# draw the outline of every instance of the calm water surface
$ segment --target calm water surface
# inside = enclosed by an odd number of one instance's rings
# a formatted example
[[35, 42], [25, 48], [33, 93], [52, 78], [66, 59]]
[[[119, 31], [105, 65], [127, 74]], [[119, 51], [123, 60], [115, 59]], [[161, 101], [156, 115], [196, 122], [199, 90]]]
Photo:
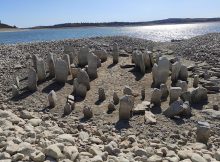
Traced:
[[0, 32], [0, 43], [8, 44], [15, 43], [29, 42], [42, 41], [59, 40], [73, 38], [84, 38], [100, 36], [117, 36], [121, 35], [124, 36], [128, 36], [146, 39], [156, 41], [169, 41], [173, 39], [185, 39], [204, 34], [216, 32], [220, 32], [220, 22], [216, 23], [205, 23], [189, 24], [167, 25], [144, 26], [124, 27], [84, 27], [76, 28], [56, 29], [52, 29], [30, 30], [14, 32]]

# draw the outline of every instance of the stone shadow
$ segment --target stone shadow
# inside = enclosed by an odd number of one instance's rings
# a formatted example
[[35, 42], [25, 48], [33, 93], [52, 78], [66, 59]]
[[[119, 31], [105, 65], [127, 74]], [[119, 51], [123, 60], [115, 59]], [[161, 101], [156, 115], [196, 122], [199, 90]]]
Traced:
[[144, 76], [146, 74], [142, 74], [138, 68], [136, 67], [135, 67], [132, 69], [128, 71], [131, 72], [135, 77], [136, 82], [137, 81], [141, 80]]
[[127, 129], [131, 127], [129, 123], [129, 120], [118, 120], [116, 124], [115, 123], [115, 128], [120, 131], [120, 130], [125, 129]]
[[123, 69], [130, 68], [135, 68], [135, 65], [127, 64], [126, 65], [122, 65], [119, 67]]
[[55, 92], [60, 90], [61, 89], [65, 86], [65, 83], [62, 83], [54, 82], [50, 84], [44, 88], [43, 88], [42, 92], [45, 93], [50, 93], [50, 91], [54, 90]]
[[174, 117], [170, 119], [172, 120], [178, 125], [179, 125], [185, 124], [185, 122], [183, 118], [181, 117]]
[[161, 114], [162, 113], [162, 109], [161, 106], [152, 106], [150, 109], [150, 111], [154, 114]]
[[107, 68], [110, 69], [114, 67], [114, 66], [118, 64], [115, 63], [110, 64]]
[[21, 93], [17, 96], [10, 99], [13, 101], [17, 101], [22, 100], [26, 98], [36, 92], [37, 91], [31, 91], [27, 89], [29, 88], [24, 88], [22, 89], [22, 93]]
[[198, 110], [202, 110], [204, 105], [206, 105], [210, 102], [206, 101], [203, 101], [203, 102], [196, 104], [191, 104], [191, 108]]

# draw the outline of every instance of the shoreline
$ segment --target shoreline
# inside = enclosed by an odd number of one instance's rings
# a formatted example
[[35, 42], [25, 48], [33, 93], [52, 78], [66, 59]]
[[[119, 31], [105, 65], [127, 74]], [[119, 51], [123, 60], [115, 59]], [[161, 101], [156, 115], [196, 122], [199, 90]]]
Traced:
[[27, 29], [15, 28], [17, 29], [11, 28], [0, 28], [0, 32], [17, 32], [30, 30], [31, 29]]

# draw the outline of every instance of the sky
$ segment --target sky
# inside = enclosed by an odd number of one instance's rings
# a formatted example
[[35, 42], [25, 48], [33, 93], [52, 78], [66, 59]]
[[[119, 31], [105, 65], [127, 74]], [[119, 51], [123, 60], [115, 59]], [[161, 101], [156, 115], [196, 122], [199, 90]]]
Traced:
[[0, 18], [1, 22], [6, 24], [15, 25], [19, 27], [28, 27], [44, 25], [51, 25], [63, 23], [88, 22], [106, 22], [121, 21], [125, 22], [130, 21], [130, 22], [145, 21], [156, 20], [170, 18], [201, 18], [220, 17], [220, 0], [0, 0]]

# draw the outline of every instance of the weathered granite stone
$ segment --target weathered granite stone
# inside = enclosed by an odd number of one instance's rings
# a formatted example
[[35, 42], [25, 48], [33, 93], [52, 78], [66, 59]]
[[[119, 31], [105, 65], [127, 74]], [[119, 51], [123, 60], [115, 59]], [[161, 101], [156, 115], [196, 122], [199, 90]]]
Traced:
[[180, 96], [182, 92], [182, 88], [180, 87], [170, 87], [170, 103], [172, 103], [177, 100], [178, 100], [178, 99]]
[[82, 84], [86, 86], [88, 91], [90, 88], [90, 80], [88, 75], [86, 71], [82, 69], [79, 69], [77, 76], [78, 82], [80, 84]]
[[33, 66], [36, 72], [37, 72], [37, 63], [38, 57], [36, 55], [32, 55]]
[[67, 63], [63, 60], [61, 59], [57, 59], [55, 66], [55, 71], [56, 81], [63, 83], [65, 83], [67, 81], [68, 73], [68, 67]]
[[156, 124], [156, 116], [150, 111], [145, 111], [145, 116], [144, 117], [146, 125], [147, 124]]
[[175, 62], [172, 66], [172, 70], [171, 79], [173, 83], [176, 83], [178, 80], [180, 72], [181, 67], [181, 63], [179, 62]]
[[160, 89], [155, 88], [152, 90], [151, 97], [151, 103], [155, 105], [153, 106], [160, 106], [161, 104], [161, 99], [162, 93]]
[[64, 115], [68, 115], [72, 112], [72, 108], [71, 104], [67, 102], [65, 106], [64, 107]]
[[37, 89], [37, 79], [38, 81], [36, 71], [35, 72], [34, 68], [32, 68], [29, 70], [28, 77], [28, 89], [32, 91], [36, 91]]
[[37, 62], [36, 66], [37, 64], [37, 69], [38, 81], [44, 81], [46, 78], [46, 72], [44, 60], [39, 58], [39, 60], [38, 58], [36, 64]]
[[98, 50], [95, 50], [94, 53], [100, 60], [101, 58], [101, 62], [103, 62], [107, 61], [107, 54], [106, 50], [102, 49]]
[[111, 100], [108, 105], [108, 111], [111, 111], [109, 112], [116, 110], [116, 109], [114, 104]]
[[188, 77], [188, 70], [186, 66], [184, 65], [182, 65], [180, 69], [179, 75], [179, 79], [183, 81], [187, 81]]
[[68, 72], [70, 75], [70, 68], [71, 70], [70, 65], [70, 58], [68, 54], [65, 54], [63, 57], [63, 59], [66, 63], [68, 67]]
[[161, 99], [162, 101], [166, 101], [168, 97], [169, 93], [168, 88], [166, 84], [162, 84], [161, 83], [160, 88], [162, 94]]
[[19, 90], [17, 86], [13, 84], [12, 87], [12, 97], [17, 97], [19, 94]]
[[122, 120], [128, 120], [130, 118], [132, 110], [134, 106], [134, 97], [129, 95], [127, 95], [123, 96], [120, 100], [119, 115], [119, 119]]
[[190, 89], [191, 93], [191, 101], [194, 105], [195, 104], [203, 102], [206, 102], [208, 99], [207, 93], [207, 89], [202, 87], [196, 87], [198, 88], [194, 88]]
[[84, 66], [88, 64], [88, 59], [89, 49], [86, 45], [85, 47], [81, 48], [78, 54], [78, 62], [80, 66]]
[[126, 87], [123, 89], [123, 94], [126, 95], [133, 95], [132, 89], [128, 86], [124, 86]]
[[16, 76], [15, 79], [15, 85], [18, 87], [16, 88], [20, 88], [20, 80], [18, 76]]
[[93, 112], [91, 107], [85, 106], [83, 109], [84, 118], [87, 119], [89, 119], [93, 117]]
[[88, 74], [90, 78], [96, 78], [97, 76], [97, 56], [92, 53], [89, 53], [88, 56]]
[[103, 88], [100, 88], [98, 89], [99, 101], [104, 101], [106, 99], [105, 92]]
[[51, 52], [49, 55], [48, 53], [48, 60], [47, 58], [48, 63], [49, 75], [51, 77], [55, 77], [55, 65], [54, 56]]
[[164, 84], [166, 83], [169, 76], [169, 60], [165, 57], [160, 57], [158, 62], [158, 66], [157, 64], [154, 64], [152, 71], [153, 79], [154, 87], [159, 87], [161, 83], [162, 84], [163, 83]]
[[143, 54], [141, 52], [140, 54], [136, 54], [136, 60], [137, 64], [136, 62], [138, 68], [140, 69], [142, 74], [145, 74], [145, 59]]
[[193, 82], [193, 86], [194, 88], [198, 87], [199, 81], [199, 77], [200, 76], [196, 75], [195, 74]]
[[115, 43], [113, 45], [112, 57], [113, 55], [113, 64], [117, 64], [119, 59], [119, 52], [118, 45], [119, 44]]
[[72, 63], [70, 69], [71, 67], [70, 71], [71, 70], [72, 79], [75, 79], [77, 76], [79, 70], [80, 69], [73, 64]]
[[184, 92], [183, 92], [180, 97], [183, 101], [189, 101], [187, 102], [191, 103], [191, 93], [188, 91]]
[[177, 87], [181, 87], [182, 89], [182, 93], [187, 91], [188, 87], [188, 86], [186, 81], [178, 80], [176, 84]]
[[67, 45], [65, 46], [64, 47], [64, 54], [68, 54], [69, 55], [70, 63], [70, 64], [74, 63], [75, 58], [76, 54], [75, 48], [73, 46]]
[[196, 137], [197, 142], [199, 142], [207, 144], [208, 141], [210, 136], [210, 126], [208, 122], [203, 122], [199, 121], [197, 126]]
[[150, 69], [152, 67], [150, 55], [151, 52], [149, 51], [145, 51], [143, 54], [144, 61], [145, 67], [146, 69]]
[[113, 95], [113, 101], [114, 105], [118, 105], [119, 104], [119, 100], [120, 100], [116, 92], [114, 90]]
[[168, 117], [172, 118], [176, 116], [186, 117], [190, 117], [191, 115], [191, 108], [189, 102], [184, 102], [181, 100], [176, 100], [178, 101], [174, 101], [169, 107], [169, 108], [166, 109], [163, 114]]
[[77, 96], [81, 96], [79, 97], [85, 98], [87, 93], [87, 88], [84, 84], [80, 83], [79, 84], [78, 78], [75, 78], [73, 84], [73, 88], [74, 94]]
[[54, 90], [52, 90], [48, 95], [49, 106], [52, 108], [54, 108], [56, 105], [57, 100], [57, 96]]

